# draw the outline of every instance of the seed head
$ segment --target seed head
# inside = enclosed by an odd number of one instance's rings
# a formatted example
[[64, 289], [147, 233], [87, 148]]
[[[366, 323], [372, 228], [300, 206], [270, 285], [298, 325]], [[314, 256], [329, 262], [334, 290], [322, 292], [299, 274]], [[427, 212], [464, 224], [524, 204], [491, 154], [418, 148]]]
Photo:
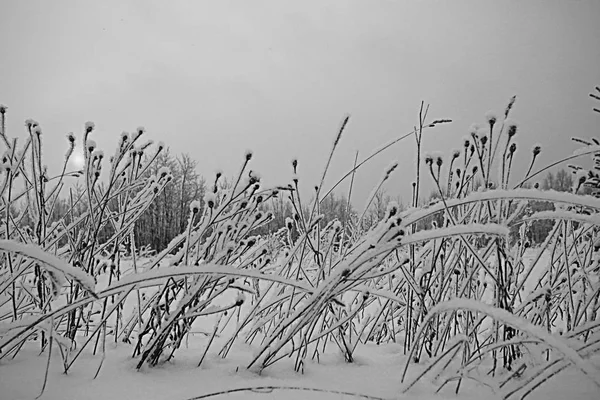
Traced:
[[517, 147], [516, 143], [512, 143], [509, 148], [509, 152], [512, 154], [516, 152]]
[[8, 107], [6, 105], [2, 104], [0, 104], [0, 114], [4, 115], [5, 114]]
[[161, 167], [158, 172], [158, 177], [159, 175], [160, 179], [165, 178], [170, 172], [170, 171], [168, 167]]
[[193, 214], [197, 214], [199, 212], [200, 208], [200, 202], [197, 200], [195, 200], [190, 203], [190, 210]]
[[215, 196], [214, 194], [209, 192], [205, 194], [204, 201], [210, 209], [214, 208], [215, 204]]
[[425, 155], [425, 163], [428, 165], [432, 165], [433, 161], [433, 156], [431, 154], [427, 153]]
[[245, 157], [246, 161], [250, 161], [252, 158], [253, 154], [252, 150], [249, 150], [249, 149], [245, 151]]
[[541, 153], [541, 146], [539, 145], [535, 145], [533, 148], [532, 152], [533, 152], [534, 157], [535, 157]]
[[256, 183], [260, 182], [261, 179], [260, 174], [254, 171], [250, 171], [249, 174], [249, 184], [252, 185]]
[[505, 118], [509, 116], [508, 115], [514, 104], [516, 100], [516, 95], [515, 95], [513, 96], [512, 96], [508, 104], [506, 109], [505, 110]]
[[488, 111], [485, 115], [485, 117], [491, 127], [493, 127], [497, 120], [497, 115], [496, 113], [492, 111]]
[[391, 163], [386, 170], [386, 172], [385, 176], [388, 177], [398, 166], [399, 165], [397, 161], [395, 161]]
[[508, 137], [511, 138], [515, 136], [517, 132], [518, 127], [517, 123], [511, 120], [505, 121], [508, 128], [507, 131]]
[[95, 126], [95, 124], [93, 122], [89, 121], [85, 123], [85, 132], [89, 134], [90, 133], [94, 130]]
[[31, 128], [37, 125], [37, 122], [34, 120], [30, 118], [29, 118], [25, 120], [25, 126], [29, 129], [33, 129]]
[[394, 201], [390, 201], [392, 202], [388, 203], [386, 212], [388, 219], [394, 216], [398, 213], [398, 208], [399, 210], [398, 204]]

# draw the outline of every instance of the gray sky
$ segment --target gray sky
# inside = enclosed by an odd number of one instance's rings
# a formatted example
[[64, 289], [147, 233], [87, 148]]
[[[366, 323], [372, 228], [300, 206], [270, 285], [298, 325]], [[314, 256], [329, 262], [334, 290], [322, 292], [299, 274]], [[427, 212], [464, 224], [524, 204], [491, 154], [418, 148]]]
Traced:
[[[544, 145], [540, 166], [575, 149], [570, 136], [596, 136], [599, 119], [587, 94], [600, 82], [600, 1], [341, 1], [328, 0], [220, 1], [3, 1], [0, 14], [0, 102], [9, 106], [9, 135], [16, 136], [24, 133], [23, 121], [30, 117], [39, 121], [44, 131], [47, 164], [56, 172], [66, 147], [65, 133], [73, 130], [80, 139], [84, 121], [93, 120], [98, 128], [93, 138], [108, 153], [112, 153], [120, 132], [145, 125], [150, 139], [165, 141], [174, 153], [189, 152], [198, 162], [199, 172], [208, 177], [218, 167], [233, 175], [248, 147], [256, 152], [252, 168], [260, 172], [268, 184], [287, 183], [291, 175], [290, 159], [298, 156], [300, 176], [306, 188], [317, 183], [336, 132], [345, 112], [352, 116], [330, 171], [330, 184], [351, 167], [356, 149], [364, 156], [383, 143], [410, 130], [416, 122], [420, 100], [431, 103], [431, 118], [452, 118], [455, 123], [426, 132], [424, 149], [446, 151], [458, 147], [472, 122], [483, 122], [484, 113], [491, 109], [501, 113], [512, 94], [519, 96], [512, 117], [520, 123], [519, 137], [520, 170], [524, 169], [535, 142]], [[390, 149], [357, 175], [355, 204], [361, 205], [390, 161], [398, 158], [401, 166], [387, 186], [392, 193], [403, 193], [407, 202], [414, 170], [414, 141], [408, 140]]]

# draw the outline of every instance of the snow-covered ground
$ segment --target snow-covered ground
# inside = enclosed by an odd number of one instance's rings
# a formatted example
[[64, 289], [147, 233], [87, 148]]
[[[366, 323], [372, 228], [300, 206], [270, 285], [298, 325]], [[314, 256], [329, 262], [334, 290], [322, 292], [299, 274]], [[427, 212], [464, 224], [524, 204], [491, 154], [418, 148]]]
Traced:
[[[201, 367], [197, 367], [206, 339], [198, 336], [190, 340], [189, 348], [180, 350], [173, 361], [152, 369], [144, 367], [139, 373], [135, 368], [135, 360], [131, 359], [132, 346], [121, 343], [110, 346], [103, 366], [97, 378], [93, 378], [102, 357], [87, 355], [78, 360], [74, 369], [67, 375], [62, 374], [59, 355], [53, 358], [46, 389], [42, 399], [73, 400], [143, 399], [148, 400], [185, 400], [205, 394], [238, 388], [266, 386], [297, 386], [365, 394], [390, 399], [427, 399], [431, 398], [490, 399], [495, 398], [488, 388], [465, 381], [458, 396], [454, 394], [454, 386], [449, 386], [437, 395], [433, 394], [438, 386], [422, 384], [415, 386], [404, 396], [400, 395], [401, 386], [400, 377], [405, 360], [401, 344], [366, 345], [358, 349], [355, 364], [345, 363], [342, 356], [333, 354], [321, 357], [321, 362], [308, 364], [303, 374], [293, 372], [293, 360], [286, 360], [272, 368], [265, 370], [261, 376], [247, 370], [245, 366], [252, 355], [252, 348], [238, 344], [225, 360], [211, 353]], [[39, 394], [43, 380], [47, 355], [38, 356], [37, 347], [23, 350], [15, 360], [4, 362], [0, 365], [0, 400], [33, 399]], [[590, 400], [599, 398], [596, 386], [577, 371], [569, 369], [534, 392], [529, 399], [549, 399]], [[222, 395], [217, 398], [226, 399], [254, 398], [259, 399], [350, 399], [354, 397], [348, 395], [293, 390], [264, 393], [241, 392]], [[419, 369], [409, 369], [412, 377]]]
[[[294, 372], [294, 359], [286, 359], [263, 371], [261, 375], [246, 369], [255, 349], [238, 340], [225, 360], [217, 354], [228, 336], [226, 331], [216, 339], [202, 365], [197, 367], [209, 339], [201, 332], [211, 332], [214, 326], [214, 319], [204, 318], [202, 326], [193, 325], [195, 333], [170, 362], [151, 368], [144, 366], [139, 372], [135, 368], [137, 361], [131, 358], [134, 346], [112, 340], [107, 346], [106, 357], [96, 380], [94, 376], [102, 359], [101, 355], [94, 356], [87, 350], [76, 362], [68, 375], [63, 374], [59, 351], [54, 351], [46, 389], [41, 399], [72, 400], [144, 399], [149, 400], [185, 400], [212, 393], [241, 388], [269, 386], [315, 388], [323, 391], [280, 390], [255, 392], [247, 391], [223, 394], [212, 398], [229, 399], [255, 398], [260, 399], [350, 399], [358, 397], [338, 392], [354, 393], [389, 399], [433, 399], [437, 398], [486, 399], [499, 398], [488, 388], [473, 381], [463, 381], [458, 395], [454, 394], [455, 384], [448, 385], [438, 394], [434, 394], [441, 382], [433, 382], [435, 375], [433, 371], [403, 396], [401, 378], [406, 359], [401, 343], [376, 345], [371, 343], [357, 348], [355, 363], [345, 363], [343, 356], [330, 347], [329, 353], [320, 356], [320, 362], [307, 362], [303, 374]], [[34, 399], [41, 392], [48, 353], [39, 355], [39, 342], [31, 342], [12, 360], [3, 360], [0, 364], [0, 400]], [[544, 384], [530, 395], [528, 399], [600, 399], [597, 387], [577, 370], [571, 368]], [[129, 316], [135, 305], [134, 296], [130, 296], [125, 307], [125, 316]], [[410, 365], [407, 382], [425, 367]], [[600, 358], [593, 363], [600, 369]], [[100, 288], [107, 282], [99, 282]], [[528, 260], [534, 255], [530, 252]]]

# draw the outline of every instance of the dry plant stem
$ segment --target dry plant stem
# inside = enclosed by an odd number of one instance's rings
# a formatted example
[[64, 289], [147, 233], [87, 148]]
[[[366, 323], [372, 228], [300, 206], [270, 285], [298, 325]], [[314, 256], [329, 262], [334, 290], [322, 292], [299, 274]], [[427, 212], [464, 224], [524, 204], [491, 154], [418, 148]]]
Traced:
[[346, 212], [344, 216], [344, 220], [342, 223], [342, 245], [345, 241], [345, 236], [346, 232], [348, 215], [350, 211], [351, 207], [351, 202], [352, 192], [355, 176], [357, 163], [359, 152], [357, 151], [355, 155], [355, 158], [352, 170], [350, 185], [349, 186], [348, 199], [346, 207]]
[[319, 199], [320, 195], [325, 179], [328, 170], [335, 151], [338, 145], [344, 130], [349, 120], [350, 115], [346, 115], [339, 129], [335, 139], [331, 150], [326, 164], [319, 184], [315, 195], [315, 201], [308, 219], [308, 223], [311, 224], [313, 216], [318, 204], [322, 201]]
[[50, 331], [48, 345], [48, 355], [46, 365], [43, 382], [42, 388], [40, 393], [36, 398], [36, 399], [40, 398], [43, 394], [45, 390], [47, 384], [49, 368], [50, 368], [50, 364], [52, 352], [54, 333], [54, 320], [55, 319], [51, 318], [50, 323]]
[[84, 343], [80, 346], [78, 351], [72, 359], [67, 364], [64, 372], [67, 373], [70, 368], [90, 342], [96, 335], [105, 324], [108, 319], [112, 314], [120, 305], [127, 297], [136, 286], [131, 286], [128, 290], [123, 292], [115, 302], [109, 310], [103, 317], [94, 330], [88, 337]]
[[[135, 275], [138, 273], [137, 266], [137, 262], [135, 242], [134, 228], [131, 229], [130, 236], [130, 241], [132, 252], [132, 259], [134, 270]], [[142, 326], [141, 300], [140, 290], [136, 286], [136, 295], [138, 315], [138, 332], [141, 332]], [[115, 339], [116, 341], [118, 336], [117, 334], [117, 330], [115, 327]]]
[[263, 394], [268, 394], [278, 390], [287, 391], [302, 391], [323, 393], [354, 397], [369, 400], [390, 400], [383, 398], [364, 394], [349, 392], [305, 387], [283, 386], [257, 386], [255, 387], [247, 387], [243, 388], [229, 389], [218, 392], [211, 393], [187, 399], [188, 400], [198, 400], [241, 392], [249, 392]]

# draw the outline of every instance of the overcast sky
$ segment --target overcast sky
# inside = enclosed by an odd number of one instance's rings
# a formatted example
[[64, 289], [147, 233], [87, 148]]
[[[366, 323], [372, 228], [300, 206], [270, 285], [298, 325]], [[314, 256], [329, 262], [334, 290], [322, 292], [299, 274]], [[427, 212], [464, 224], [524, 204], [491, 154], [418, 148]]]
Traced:
[[[597, 136], [600, 119], [588, 94], [600, 81], [600, 1], [343, 1], [339, 0], [253, 1], [53, 1], [3, 1], [0, 11], [0, 103], [8, 105], [8, 136], [22, 135], [26, 117], [38, 120], [43, 128], [46, 147], [45, 157], [50, 169], [56, 171], [66, 148], [65, 134], [73, 130], [80, 139], [85, 121], [96, 122], [95, 141], [111, 154], [121, 131], [145, 125], [150, 139], [165, 141], [173, 153], [187, 152], [198, 161], [199, 172], [208, 177], [219, 167], [231, 175], [237, 170], [247, 147], [256, 152], [252, 168], [260, 171], [268, 184], [287, 183], [291, 176], [290, 159], [298, 157], [301, 180], [307, 188], [317, 183], [341, 119], [347, 113], [352, 115], [330, 171], [329, 185], [352, 166], [356, 149], [362, 158], [380, 145], [409, 130], [417, 123], [420, 100], [431, 103], [430, 117], [454, 119], [454, 123], [426, 132], [424, 149], [448, 152], [457, 147], [473, 122], [483, 122], [484, 113], [491, 109], [501, 114], [512, 94], [519, 96], [512, 117], [520, 123], [519, 141], [520, 170], [524, 169], [532, 146], [539, 141], [543, 146], [540, 166], [577, 148], [569, 141], [571, 136]], [[398, 159], [401, 167], [387, 186], [392, 193], [402, 193], [408, 202], [414, 171], [414, 142], [408, 139], [385, 152], [356, 177], [355, 202], [360, 206], [390, 161]]]

